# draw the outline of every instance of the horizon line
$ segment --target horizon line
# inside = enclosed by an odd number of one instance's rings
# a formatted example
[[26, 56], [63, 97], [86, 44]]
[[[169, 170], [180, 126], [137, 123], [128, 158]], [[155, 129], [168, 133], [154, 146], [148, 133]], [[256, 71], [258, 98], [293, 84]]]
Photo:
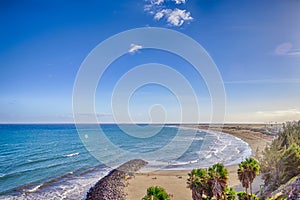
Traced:
[[209, 125], [213, 124], [217, 125], [215, 124], [280, 124], [291, 121], [298, 121], [296, 120], [286, 120], [288, 121], [280, 122], [275, 121], [263, 122], [226, 122], [220, 123], [222, 122], [217, 123], [207, 122], [193, 122], [181, 123], [177, 122], [159, 123], [138, 122], [132, 123], [127, 122], [117, 123], [111, 122], [95, 123], [87, 122], [83, 123], [67, 122], [0, 122], [0, 125], [64, 125], [62, 124], [69, 125], [75, 125], [77, 124], [82, 125], [95, 124], [102, 125], [100, 124], [115, 125], [119, 124], [128, 125], [136, 125], [134, 124], [143, 125], [164, 125], [162, 124], [171, 125], [205, 125], [209, 124]]

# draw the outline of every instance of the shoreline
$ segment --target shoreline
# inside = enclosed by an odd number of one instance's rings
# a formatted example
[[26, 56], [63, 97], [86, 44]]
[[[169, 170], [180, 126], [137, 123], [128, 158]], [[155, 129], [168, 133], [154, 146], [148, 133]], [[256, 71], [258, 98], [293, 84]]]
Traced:
[[[141, 169], [140, 171], [136, 172], [134, 178], [128, 180], [127, 187], [125, 187], [124, 191], [126, 195], [126, 199], [134, 200], [138, 200], [142, 199], [145, 194], [148, 187], [153, 186], [160, 186], [166, 189], [167, 193], [171, 194], [172, 199], [191, 200], [191, 192], [186, 186], [186, 181], [188, 177], [189, 170], [160, 170], [149, 172], [150, 173], [145, 172]], [[260, 154], [267, 145], [273, 140], [274, 136], [267, 135], [256, 131], [263, 128], [262, 125], [253, 124], [253, 125], [229, 124], [224, 126], [222, 130], [216, 129], [218, 131], [235, 136], [244, 141], [249, 145], [252, 150], [252, 157], [255, 157]], [[239, 181], [237, 175], [238, 164], [226, 166], [229, 174], [229, 180], [228, 184], [230, 187], [234, 187], [238, 190], [241, 189]], [[206, 125], [191, 125], [189, 126], [187, 125], [182, 128], [195, 128], [205, 130], [210, 129], [215, 130]], [[254, 191], [258, 191], [260, 185], [262, 180], [258, 177], [255, 182], [253, 187]]]
[[99, 180], [94, 186], [90, 188], [86, 195], [85, 199], [87, 200], [104, 199], [109, 199], [122, 200], [126, 198], [126, 196], [124, 192], [123, 191], [124, 187], [126, 187], [126, 181], [125, 181], [127, 176], [133, 175], [133, 173], [137, 171], [147, 164], [147, 162], [139, 159], [133, 159], [135, 160], [131, 160], [112, 170], [104, 177]]
[[[275, 136], [267, 135], [265, 134], [257, 131], [253, 131], [253, 129], [260, 129], [262, 125], [255, 125], [257, 124], [249, 125], [245, 125], [241, 124], [235, 125], [229, 124], [223, 126], [222, 130], [216, 129], [216, 131], [219, 131], [236, 137], [244, 141], [249, 145], [252, 150], [252, 155], [254, 158], [258, 152], [258, 154], [263, 151], [266, 146], [266, 145], [270, 144], [274, 137]], [[214, 130], [214, 128], [209, 128], [209, 126], [203, 126], [199, 125], [201, 126], [191, 126], [191, 127], [200, 129], [205, 130]], [[259, 152], [256, 151], [259, 150]]]

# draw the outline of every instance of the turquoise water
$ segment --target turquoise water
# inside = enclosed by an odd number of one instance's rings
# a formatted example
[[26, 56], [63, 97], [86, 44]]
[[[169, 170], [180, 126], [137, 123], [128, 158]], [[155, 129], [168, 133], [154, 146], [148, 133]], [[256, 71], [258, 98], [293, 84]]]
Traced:
[[[72, 125], [35, 125], [0, 125], [0, 198], [15, 199], [59, 199], [67, 197], [71, 199], [78, 199], [82, 198], [88, 189], [100, 178], [106, 174], [112, 169], [104, 165], [89, 153], [79, 138], [76, 127]], [[144, 158], [150, 163], [146, 168], [153, 169], [163, 168], [168, 170], [177, 169], [189, 169], [206, 166], [219, 162], [226, 164], [233, 164], [241, 161], [241, 159], [250, 156], [251, 150], [247, 144], [239, 139], [226, 134], [207, 131], [198, 131], [193, 139], [188, 137], [192, 129], [182, 129], [184, 135], [180, 137], [176, 138], [178, 128], [171, 126], [165, 126], [154, 136], [146, 138], [137, 138], [124, 133], [117, 125], [102, 125], [101, 127], [107, 138], [116, 146], [129, 152], [141, 153], [145, 153], [161, 149], [168, 144], [175, 138], [180, 142], [184, 142], [190, 140], [191, 146], [177, 159], [169, 159], [168, 152], [159, 154], [154, 158]], [[96, 148], [97, 153], [105, 155], [107, 149], [105, 145], [101, 145]], [[139, 131], [135, 126], [127, 125], [126, 129], [133, 133]], [[86, 135], [91, 135], [98, 130], [85, 129]], [[150, 125], [148, 130], [157, 129], [156, 125]], [[122, 156], [123, 161], [132, 158]]]
[[0, 194], [16, 194], [28, 190], [33, 189], [38, 185], [52, 181], [59, 180], [59, 178], [83, 173], [96, 167], [102, 165], [88, 153], [82, 144], [77, 134], [75, 126], [71, 125], [0, 125]]

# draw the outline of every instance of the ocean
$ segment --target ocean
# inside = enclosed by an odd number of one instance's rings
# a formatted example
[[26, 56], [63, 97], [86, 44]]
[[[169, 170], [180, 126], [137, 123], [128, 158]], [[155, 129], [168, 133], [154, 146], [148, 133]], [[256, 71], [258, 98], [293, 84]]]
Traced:
[[[100, 157], [94, 158], [86, 148], [85, 144], [81, 140], [79, 136], [75, 125], [71, 124], [2, 124], [0, 127], [0, 199], [82, 199], [90, 187], [94, 185], [98, 180], [106, 175], [112, 168], [105, 165], [105, 160], [99, 159], [108, 152], [106, 145], [98, 145], [95, 150]], [[139, 154], [156, 151], [157, 149], [161, 149], [175, 139], [181, 142], [189, 142], [190, 145], [182, 155], [176, 159], [170, 159], [170, 152], [160, 151], [160, 155], [149, 157], [142, 157], [150, 163], [145, 170], [162, 169], [168, 170], [185, 169], [191, 169], [199, 167], [206, 167], [219, 162], [228, 165], [235, 164], [240, 162], [251, 155], [251, 150], [248, 144], [240, 139], [230, 135], [218, 132], [211, 131], [197, 130], [193, 138], [188, 136], [196, 129], [182, 128], [172, 125], [148, 125], [148, 131], [155, 130], [160, 130], [156, 135], [152, 135], [147, 138], [138, 138], [127, 134], [115, 124], [106, 124], [100, 126], [106, 136], [116, 147]], [[133, 133], [137, 133], [140, 129], [136, 126], [130, 125], [125, 125], [126, 130]], [[84, 130], [87, 136], [95, 134], [97, 131], [89, 128]], [[122, 162], [133, 158], [122, 155]], [[178, 130], [182, 132], [181, 137], [176, 137]], [[171, 151], [176, 152], [178, 148], [174, 147]]]

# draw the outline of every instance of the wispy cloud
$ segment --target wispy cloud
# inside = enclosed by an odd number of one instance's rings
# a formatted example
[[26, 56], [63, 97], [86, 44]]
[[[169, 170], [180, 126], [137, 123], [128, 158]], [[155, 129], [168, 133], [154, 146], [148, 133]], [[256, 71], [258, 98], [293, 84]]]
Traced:
[[[178, 5], [187, 3], [186, 2], [186, 0], [147, 0], [148, 4], [147, 3], [144, 7], [144, 11], [148, 12], [149, 14], [153, 15], [153, 19], [158, 21], [159, 20], [164, 20], [166, 21], [168, 25], [173, 26], [179, 27], [183, 25], [185, 22], [188, 23], [194, 19], [192, 18], [191, 13], [184, 9], [181, 9], [177, 7]], [[168, 2], [173, 2], [175, 6], [176, 7], [172, 9], [167, 7], [165, 3]]]
[[294, 48], [292, 43], [290, 42], [284, 42], [286, 43], [279, 44], [274, 50], [275, 55], [282, 56], [300, 56], [300, 49], [296, 49]]
[[295, 51], [288, 52], [287, 56], [288, 55], [293, 56], [300, 56], [300, 50], [293, 50]]
[[162, 5], [160, 4], [164, 3], [164, 0], [152, 0], [151, 3], [155, 5]]
[[157, 20], [161, 20], [159, 19], [165, 18], [167, 22], [171, 25], [176, 26], [182, 26], [185, 21], [189, 21], [193, 19], [190, 14], [190, 12], [186, 12], [186, 10], [181, 10], [176, 8], [176, 9], [173, 10], [169, 9], [164, 9], [158, 12], [154, 15], [154, 19]]
[[271, 122], [269, 121], [278, 122], [283, 122], [297, 120], [300, 118], [300, 109], [298, 108], [285, 108], [287, 109], [281, 108], [283, 109], [275, 109], [265, 110], [251, 111], [249, 112], [244, 110], [239, 112], [227, 113], [226, 120], [226, 121], [231, 122]]
[[185, 4], [186, 2], [186, 0], [172, 0], [175, 1], [176, 4]]
[[135, 53], [139, 50], [143, 48], [141, 45], [133, 44], [132, 45], [131, 43], [130, 48], [128, 52], [133, 54], [134, 53]]
[[190, 12], [186, 12], [186, 10], [185, 10], [176, 9], [172, 11], [167, 13], [167, 21], [171, 24], [175, 26], [181, 26], [184, 22], [189, 21], [191, 21], [193, 19], [190, 14]]
[[166, 9], [162, 10], [158, 12], [154, 15], [154, 19], [156, 20], [160, 20], [166, 13], [165, 14], [166, 10], [164, 10]]
[[298, 109], [296, 109], [292, 108], [294, 109], [281, 110], [265, 111], [257, 111], [256, 113], [257, 115], [261, 115], [267, 117], [285, 117], [287, 119], [294, 119], [294, 117], [296, 117], [295, 119], [300, 117], [300, 110]]
[[77, 113], [78, 116], [91, 117], [95, 117], [93, 116], [100, 117], [110, 117], [114, 116], [110, 113]]
[[282, 84], [296, 84], [300, 83], [300, 79], [261, 79], [259, 80], [245, 80], [229, 81], [224, 81], [225, 84], [277, 84], [275, 83]]

